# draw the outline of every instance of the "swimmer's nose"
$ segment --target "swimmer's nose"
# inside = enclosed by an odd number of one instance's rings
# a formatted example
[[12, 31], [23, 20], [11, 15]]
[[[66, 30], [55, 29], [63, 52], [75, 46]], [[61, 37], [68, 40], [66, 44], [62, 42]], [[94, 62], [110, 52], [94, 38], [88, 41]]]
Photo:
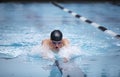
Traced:
[[57, 43], [56, 46], [57, 49], [59, 47]]

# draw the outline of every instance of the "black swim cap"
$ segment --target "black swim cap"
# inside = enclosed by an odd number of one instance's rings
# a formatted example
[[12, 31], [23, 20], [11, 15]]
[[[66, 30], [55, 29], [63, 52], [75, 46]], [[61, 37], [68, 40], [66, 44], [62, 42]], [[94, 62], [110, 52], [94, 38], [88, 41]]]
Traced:
[[63, 36], [61, 31], [59, 30], [55, 30], [51, 32], [51, 34], [50, 39], [54, 41], [61, 41]]

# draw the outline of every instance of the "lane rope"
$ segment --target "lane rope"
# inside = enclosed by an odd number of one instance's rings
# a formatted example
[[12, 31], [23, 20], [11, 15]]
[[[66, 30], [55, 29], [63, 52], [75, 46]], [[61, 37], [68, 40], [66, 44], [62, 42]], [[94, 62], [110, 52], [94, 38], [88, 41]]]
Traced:
[[70, 14], [76, 18], [80, 19], [80, 20], [89, 24], [96, 28], [97, 28], [103, 32], [109, 35], [118, 39], [120, 39], [120, 35], [115, 32], [114, 32], [111, 30], [107, 29], [107, 28], [96, 23], [88, 19], [87, 18], [80, 15], [75, 12], [72, 11], [66, 8], [65, 8], [57, 3], [56, 2], [52, 2], [52, 4], [64, 11]]

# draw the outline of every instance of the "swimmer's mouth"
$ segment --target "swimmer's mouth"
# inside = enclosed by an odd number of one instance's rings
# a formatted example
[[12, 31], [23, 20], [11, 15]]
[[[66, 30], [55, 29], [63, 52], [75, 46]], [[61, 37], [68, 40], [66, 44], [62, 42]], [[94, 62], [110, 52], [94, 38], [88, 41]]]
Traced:
[[58, 49], [58, 47], [54, 47], [57, 49]]

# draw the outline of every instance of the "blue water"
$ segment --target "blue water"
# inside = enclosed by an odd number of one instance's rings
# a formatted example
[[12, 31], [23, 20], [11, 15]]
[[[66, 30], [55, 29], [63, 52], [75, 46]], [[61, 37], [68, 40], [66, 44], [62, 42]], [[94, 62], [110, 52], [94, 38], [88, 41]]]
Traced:
[[[70, 44], [76, 46], [82, 50], [82, 51], [86, 54], [82, 55], [81, 59], [76, 59], [76, 61], [82, 70], [87, 76], [88, 77], [120, 77], [120, 40], [119, 40], [104, 33], [88, 24], [85, 23], [64, 12], [58, 8], [49, 3], [0, 3], [0, 59], [0, 77], [51, 77], [50, 72], [52, 68], [51, 69], [52, 62], [41, 59], [43, 58], [37, 57], [29, 57], [29, 56], [25, 54], [30, 52], [34, 46], [39, 45], [40, 45], [42, 40], [49, 37], [50, 32], [55, 29], [60, 29], [63, 33], [65, 38], [67, 38], [70, 40]], [[120, 7], [107, 3], [76, 3], [64, 4], [66, 3], [62, 4], [62, 5], [95, 22], [100, 24], [109, 29], [115, 32], [120, 34]], [[6, 59], [9, 58], [13, 58], [11, 57], [17, 57], [13, 59]], [[2, 58], [7, 58], [5, 59]]]

